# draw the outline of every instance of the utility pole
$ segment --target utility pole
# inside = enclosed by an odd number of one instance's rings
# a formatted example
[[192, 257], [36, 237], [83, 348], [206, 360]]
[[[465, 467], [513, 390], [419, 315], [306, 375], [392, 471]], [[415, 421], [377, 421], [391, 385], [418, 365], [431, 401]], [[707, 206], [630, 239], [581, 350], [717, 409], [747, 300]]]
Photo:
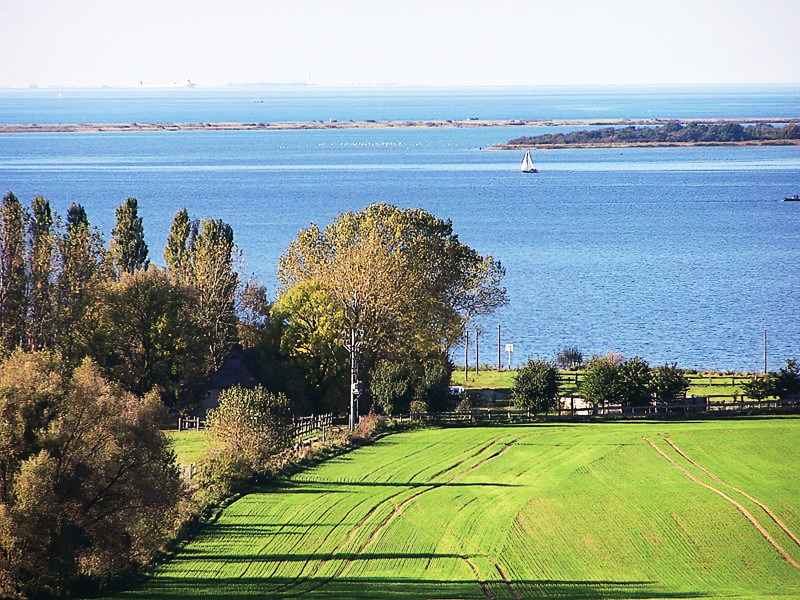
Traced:
[[465, 377], [464, 383], [466, 387], [467, 384], [468, 373], [469, 349], [469, 331], [465, 328], [465, 335], [464, 358], [464, 379]]
[[480, 326], [476, 325], [475, 332], [475, 346], [476, 362], [475, 366], [476, 372], [476, 377], [479, 373], [479, 338], [481, 331]]
[[502, 370], [501, 359], [501, 325], [502, 324], [498, 323], [497, 330], [497, 368], [498, 372]]
[[765, 328], [764, 333], [764, 373], [767, 374], [768, 370], [768, 365], [767, 344], [767, 331]]
[[350, 342], [351, 372], [350, 401], [349, 427], [351, 431], [355, 428], [358, 412], [358, 378], [357, 355], [356, 333], [354, 328], [351, 329]]

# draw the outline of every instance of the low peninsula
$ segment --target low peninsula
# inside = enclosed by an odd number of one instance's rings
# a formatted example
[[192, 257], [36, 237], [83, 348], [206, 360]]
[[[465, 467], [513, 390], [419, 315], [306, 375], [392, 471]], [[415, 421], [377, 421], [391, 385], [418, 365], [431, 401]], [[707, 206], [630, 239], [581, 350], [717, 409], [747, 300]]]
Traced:
[[505, 143], [493, 146], [489, 149], [512, 150], [531, 148], [604, 148], [627, 147], [750, 145], [800, 145], [800, 124], [795, 120], [786, 120], [782, 123], [758, 122], [753, 123], [726, 121], [672, 121], [657, 125], [642, 124], [560, 133], [552, 133], [514, 138]]
[[[400, 128], [469, 128], [492, 127], [577, 127], [600, 126], [611, 127], [624, 126], [623, 131], [639, 126], [651, 128], [673, 123], [671, 119], [654, 118], [642, 119], [484, 119], [472, 117], [464, 119], [384, 120], [326, 120], [255, 122], [191, 122], [177, 123], [161, 122], [103, 123], [99, 122], [83, 123], [0, 123], [0, 134], [25, 133], [146, 133], [196, 131], [255, 131], [286, 130], [354, 129]], [[800, 127], [800, 119], [791, 119], [776, 117], [741, 119], [694, 119], [692, 123], [737, 124], [750, 124], [760, 126], [794, 124]], [[522, 140], [536, 138], [519, 138], [492, 148], [519, 147], [519, 145], [508, 146]]]

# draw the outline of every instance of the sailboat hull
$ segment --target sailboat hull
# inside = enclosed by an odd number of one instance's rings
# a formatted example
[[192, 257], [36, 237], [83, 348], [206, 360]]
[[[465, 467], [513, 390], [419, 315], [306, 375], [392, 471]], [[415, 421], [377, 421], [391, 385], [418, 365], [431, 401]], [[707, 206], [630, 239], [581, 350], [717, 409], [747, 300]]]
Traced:
[[522, 169], [521, 172], [524, 173], [530, 174], [531, 173], [538, 173], [538, 169], [534, 168], [530, 169]]

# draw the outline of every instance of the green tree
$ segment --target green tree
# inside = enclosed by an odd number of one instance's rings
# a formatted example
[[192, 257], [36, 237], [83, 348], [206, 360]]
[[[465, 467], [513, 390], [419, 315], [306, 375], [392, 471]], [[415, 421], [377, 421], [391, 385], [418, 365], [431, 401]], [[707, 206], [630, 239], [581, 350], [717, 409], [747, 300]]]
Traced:
[[36, 196], [32, 202], [30, 228], [29, 271], [30, 275], [27, 347], [34, 350], [53, 346], [56, 321], [56, 309], [54, 301], [53, 283], [54, 279], [54, 260], [56, 252], [56, 242], [53, 230], [53, 217], [49, 202], [41, 196]]
[[149, 263], [148, 256], [148, 248], [144, 238], [144, 232], [142, 219], [138, 214], [138, 201], [134, 198], [128, 198], [116, 209], [116, 224], [112, 231], [112, 235], [110, 247], [110, 256], [117, 274], [132, 272], [136, 270], [146, 269]]
[[651, 372], [650, 389], [653, 397], [657, 402], [668, 403], [684, 396], [690, 387], [690, 382], [683, 371], [677, 367], [676, 363], [655, 367]]
[[651, 401], [651, 371], [648, 363], [639, 357], [634, 357], [625, 361], [619, 366], [618, 373], [619, 380], [618, 387], [621, 405], [628, 407], [639, 407], [648, 406]]
[[750, 381], [746, 382], [742, 385], [743, 390], [746, 396], [757, 401], [763, 400], [776, 393], [774, 378], [767, 374], [754, 376]]
[[586, 366], [584, 377], [579, 386], [579, 391], [582, 396], [593, 408], [596, 415], [598, 407], [621, 403], [622, 399], [619, 388], [619, 371], [622, 360], [616, 355], [609, 354], [604, 356], [595, 356], [590, 359]]
[[107, 281], [99, 298], [101, 321], [105, 331], [105, 352], [98, 358], [124, 387], [134, 393], [142, 395], [158, 385], [168, 402], [177, 403], [181, 396], [202, 374], [204, 351], [193, 317], [194, 291], [177, 283], [163, 270], [151, 265], [148, 269], [123, 274], [117, 281]]
[[28, 217], [27, 212], [13, 193], [8, 192], [3, 198], [0, 208], [0, 357], [24, 343], [27, 305], [27, 281], [25, 259], [25, 234]]
[[236, 251], [232, 228], [221, 220], [205, 219], [200, 223], [199, 230], [190, 255], [188, 281], [196, 290], [196, 303], [194, 317], [209, 349], [206, 371], [210, 373], [219, 368], [236, 340], [236, 327], [237, 321], [235, 308], [239, 278], [234, 266]]
[[187, 210], [183, 208], [176, 213], [173, 219], [168, 236], [164, 251], [164, 255], [165, 263], [169, 272], [178, 277], [185, 277], [188, 267], [189, 260], [191, 252], [192, 232], [193, 225]]
[[70, 583], [81, 576], [104, 577], [146, 565], [173, 529], [181, 486], [170, 443], [159, 429], [161, 405], [156, 397], [137, 398], [105, 380], [92, 362], [85, 360], [68, 378], [58, 356], [50, 353], [25, 353], [18, 350], [0, 365], [0, 596], [65, 596]]
[[781, 368], [774, 377], [773, 382], [774, 393], [781, 399], [794, 398], [800, 398], [800, 367], [796, 359], [787, 359], [785, 366]]
[[554, 408], [558, 399], [558, 371], [555, 365], [548, 361], [531, 359], [520, 368], [515, 376], [512, 391], [512, 396], [517, 407], [531, 410], [536, 413], [545, 413]]
[[82, 206], [73, 203], [68, 209], [66, 230], [58, 241], [58, 251], [61, 268], [56, 281], [58, 311], [56, 333], [56, 346], [61, 352], [66, 363], [76, 366], [81, 358], [89, 353], [96, 330], [95, 324], [96, 316], [91, 312], [97, 308], [95, 300], [99, 283], [108, 276], [104, 271], [105, 257], [103, 240], [99, 233], [91, 228], [85, 211]]
[[370, 372], [369, 383], [370, 393], [373, 403], [388, 415], [406, 412], [413, 398], [414, 388], [413, 375], [405, 364], [383, 359], [377, 362]]
[[451, 410], [453, 402], [450, 392], [450, 384], [453, 366], [446, 354], [440, 353], [432, 353], [417, 366], [417, 376], [413, 390], [414, 399], [425, 401], [430, 411], [435, 412]]
[[579, 367], [583, 364], [583, 355], [577, 347], [566, 347], [557, 353], [556, 358], [556, 364], [559, 368], [567, 370], [568, 369], [575, 369]]

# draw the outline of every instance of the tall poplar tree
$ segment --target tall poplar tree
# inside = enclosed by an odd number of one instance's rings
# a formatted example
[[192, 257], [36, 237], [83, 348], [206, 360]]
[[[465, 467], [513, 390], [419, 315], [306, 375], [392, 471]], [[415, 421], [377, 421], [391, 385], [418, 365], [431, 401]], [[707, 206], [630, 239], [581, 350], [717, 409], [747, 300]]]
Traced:
[[134, 198], [127, 198], [116, 210], [116, 224], [112, 232], [112, 237], [110, 247], [111, 256], [114, 267], [118, 274], [125, 272], [130, 273], [142, 269], [146, 269], [149, 263], [148, 256], [148, 248], [144, 238], [144, 232], [142, 219], [138, 214], [138, 201]]
[[0, 353], [9, 352], [24, 342], [26, 307], [26, 297], [27, 281], [25, 263], [25, 235], [27, 216], [25, 209], [13, 193], [8, 192], [3, 198], [0, 208]]
[[198, 308], [195, 314], [199, 327], [204, 333], [209, 352], [208, 372], [220, 367], [231, 346], [236, 340], [236, 325], [235, 302], [239, 279], [234, 267], [235, 248], [232, 228], [221, 220], [213, 219], [205, 219], [200, 224], [199, 230], [191, 251], [189, 266], [190, 283], [196, 288]]
[[52, 292], [54, 247], [53, 224], [53, 216], [49, 202], [43, 196], [36, 196], [31, 207], [29, 262], [30, 281], [28, 307], [27, 347], [34, 350], [49, 346], [53, 340], [54, 316], [54, 305]]
[[180, 278], [186, 274], [191, 248], [192, 231], [193, 227], [187, 209], [183, 208], [175, 214], [169, 233], [164, 252], [164, 257], [166, 265], [170, 273]]

